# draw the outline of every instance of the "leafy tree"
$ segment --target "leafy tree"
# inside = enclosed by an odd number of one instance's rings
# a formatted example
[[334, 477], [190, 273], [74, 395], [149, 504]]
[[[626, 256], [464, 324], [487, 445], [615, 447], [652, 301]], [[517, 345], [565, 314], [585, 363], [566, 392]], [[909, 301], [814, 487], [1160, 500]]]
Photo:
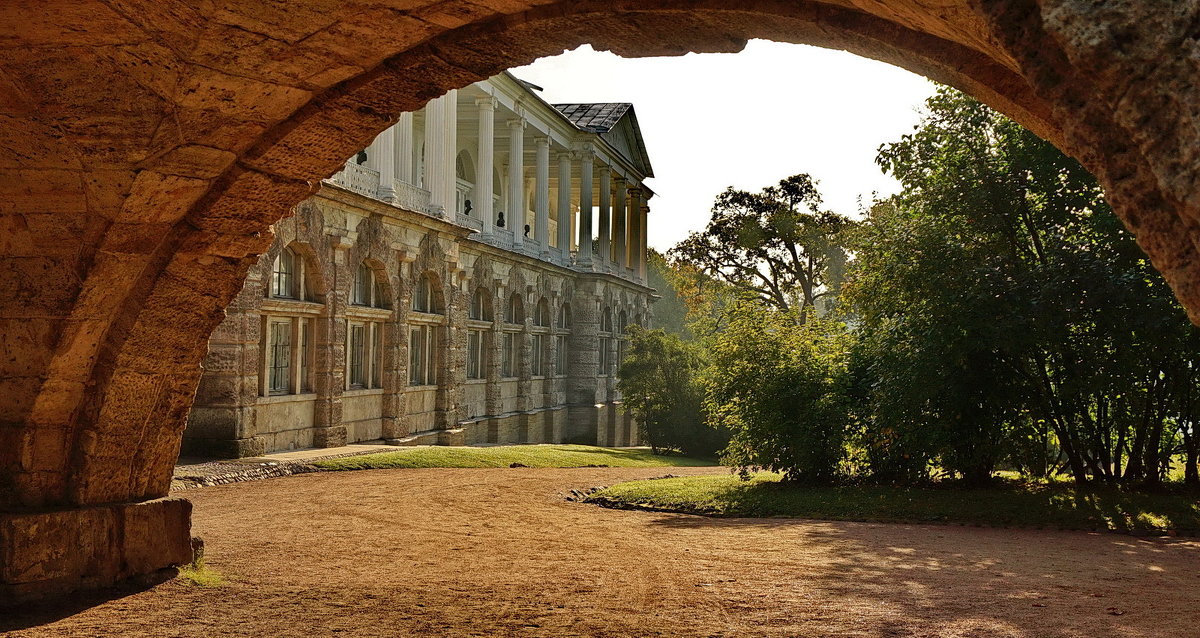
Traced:
[[[670, 261], [688, 265], [704, 276], [722, 282], [741, 294], [748, 295], [769, 306], [782, 311], [814, 308], [819, 298], [836, 293], [846, 258], [837, 236], [852, 223], [844, 216], [820, 210], [821, 199], [814, 182], [808, 174], [797, 174], [755, 194], [729, 188], [718, 197], [713, 207], [711, 220], [703, 231], [692, 233], [669, 252]], [[806, 314], [796, 313], [802, 319]]]
[[671, 268], [663, 255], [654, 249], [650, 249], [647, 254], [648, 276], [648, 285], [657, 291], [660, 297], [654, 304], [654, 327], [679, 336], [686, 341], [695, 337], [688, 326], [688, 307], [676, 288], [676, 282], [679, 278], [671, 272]]
[[860, 320], [866, 393], [874, 434], [899, 433], [882, 439], [903, 442], [921, 441], [939, 465], [981, 483], [1002, 460], [1032, 474], [1053, 473], [1064, 467], [1080, 482], [1092, 479], [1158, 482], [1165, 473], [1170, 455], [1182, 446], [1195, 451], [1191, 390], [1200, 359], [1195, 331], [1161, 279], [1108, 208], [1098, 184], [1080, 165], [1016, 124], [955, 90], [942, 89], [927, 103], [928, 115], [916, 132], [881, 149], [878, 162], [904, 185], [902, 193], [874, 207], [851, 243], [856, 257], [847, 296]]
[[647, 330], [635, 325], [629, 328], [629, 344], [626, 355], [619, 368], [618, 388], [624, 396], [625, 404], [638, 421], [642, 437], [651, 447], [656, 455], [677, 449], [689, 455], [712, 456], [725, 445], [725, 436], [706, 425], [702, 407], [703, 390], [696, 377], [701, 364], [696, 347], [685, 342], [677, 335], [658, 330]]
[[712, 420], [734, 432], [721, 460], [746, 472], [757, 467], [784, 473], [785, 480], [821, 484], [831, 483], [842, 473], [846, 439], [851, 426], [850, 406], [846, 392], [849, 335], [840, 324], [813, 318], [801, 324], [790, 313], [767, 308], [750, 299], [734, 306], [728, 327], [716, 337], [705, 379], [705, 406]]

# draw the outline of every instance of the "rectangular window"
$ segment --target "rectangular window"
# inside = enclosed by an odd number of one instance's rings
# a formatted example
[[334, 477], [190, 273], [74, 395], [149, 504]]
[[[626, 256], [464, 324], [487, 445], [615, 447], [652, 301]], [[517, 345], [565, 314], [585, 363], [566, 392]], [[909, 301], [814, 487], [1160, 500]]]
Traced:
[[411, 328], [410, 337], [410, 347], [409, 352], [410, 356], [409, 367], [410, 375], [409, 384], [415, 386], [420, 385], [424, 385], [425, 373], [423, 365], [425, 359], [424, 355], [425, 337], [425, 333], [428, 329], [424, 326], [420, 326]]
[[411, 328], [410, 335], [409, 386], [433, 385], [437, 383], [436, 378], [437, 333], [435, 328], [430, 326], [416, 326]]
[[311, 369], [311, 319], [301, 319], [300, 326], [300, 351], [299, 356], [300, 378], [300, 386], [301, 392], [312, 392]]
[[290, 394], [291, 346], [291, 321], [270, 321], [269, 342], [269, 394]]
[[516, 377], [516, 366], [517, 354], [516, 350], [517, 340], [517, 333], [507, 332], [503, 335], [502, 377]]
[[366, 325], [350, 325], [349, 343], [347, 356], [349, 361], [348, 368], [349, 384], [351, 388], [365, 388], [367, 379], [365, 366], [366, 356]]
[[381, 323], [375, 322], [370, 324], [372, 335], [371, 343], [370, 369], [371, 387], [376, 388], [382, 388], [382, 369], [383, 349], [382, 334], [383, 332]]
[[534, 376], [542, 376], [544, 373], [543, 365], [544, 367], [546, 336], [543, 334], [534, 334], [533, 339], [531, 357], [531, 374]]
[[479, 379], [484, 378], [483, 351], [483, 332], [478, 330], [471, 330], [468, 332], [467, 355], [467, 378], [472, 379]]
[[599, 355], [600, 364], [599, 369], [600, 376], [606, 376], [610, 374], [611, 360], [610, 351], [611, 339], [605, 338], [600, 338], [599, 343], [600, 350]]
[[568, 346], [567, 343], [567, 335], [559, 335], [555, 337], [556, 341], [555, 373], [559, 375], [567, 375]]

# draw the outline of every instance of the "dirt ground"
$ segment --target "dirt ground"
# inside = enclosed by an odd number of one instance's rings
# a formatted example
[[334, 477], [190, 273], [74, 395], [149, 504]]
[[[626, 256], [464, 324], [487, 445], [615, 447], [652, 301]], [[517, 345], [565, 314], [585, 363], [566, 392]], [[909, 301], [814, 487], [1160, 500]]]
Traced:
[[152, 588], [50, 608], [29, 608], [0, 620], [13, 636], [536, 636], [1081, 636], [1200, 636], [1200, 544], [1193, 540], [1147, 539], [1093, 533], [761, 519], [712, 519], [682, 515], [608, 510], [563, 500], [569, 490], [670, 473], [679, 475], [720, 471], [712, 468], [504, 469], [397, 470], [314, 474], [186, 491], [196, 505], [195, 531], [207, 540], [209, 564], [231, 580], [227, 586], [205, 590], [176, 580]]

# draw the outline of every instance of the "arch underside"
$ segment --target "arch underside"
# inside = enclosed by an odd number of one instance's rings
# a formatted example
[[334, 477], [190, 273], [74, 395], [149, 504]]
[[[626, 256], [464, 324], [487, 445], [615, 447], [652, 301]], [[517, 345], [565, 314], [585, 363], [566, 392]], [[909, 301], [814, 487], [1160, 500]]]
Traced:
[[[963, 89], [1009, 115], [1081, 160], [1104, 182], [1113, 205], [1195, 317], [1200, 316], [1200, 260], [1196, 259], [1198, 103], [1195, 81], [1196, 9], [1144, 0], [1109, 6], [1081, 0], [940, 0], [720, 1], [416, 0], [372, 5], [316, 0], [275, 4], [229, 1], [202, 13], [185, 3], [160, 0], [100, 0], [10, 7], [3, 14], [8, 36], [0, 40], [0, 336], [5, 356], [0, 358], [0, 511], [127, 502], [165, 495], [209, 335], [240, 288], [248, 267], [272, 242], [270, 227], [398, 116], [447, 91], [583, 43], [626, 56], [676, 55], [692, 51], [738, 51], [750, 37], [819, 45], [882, 60]], [[780, 69], [780, 82], [795, 81], [804, 69]]]

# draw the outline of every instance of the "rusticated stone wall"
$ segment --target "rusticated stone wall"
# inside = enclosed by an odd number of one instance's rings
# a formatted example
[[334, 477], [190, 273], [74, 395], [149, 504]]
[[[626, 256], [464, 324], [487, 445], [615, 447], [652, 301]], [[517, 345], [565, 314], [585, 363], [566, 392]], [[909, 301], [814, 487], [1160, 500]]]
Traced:
[[[302, 447], [327, 447], [381, 438], [397, 445], [461, 443], [580, 443], [622, 446], [637, 440], [631, 421], [616, 404], [615, 365], [600, 371], [597, 347], [606, 342], [612, 362], [625, 317], [649, 317], [652, 290], [630, 279], [605, 272], [582, 272], [470, 238], [470, 228], [408, 210], [326, 183], [317, 194], [299, 205], [294, 216], [274, 224], [275, 242], [252, 268], [243, 289], [212, 336], [183, 444], [185, 455], [243, 457]], [[264, 326], [271, 320], [289, 320], [304, 317], [316, 328], [314, 342], [299, 355], [314, 363], [307, 382], [271, 394], [264, 383], [270, 348]], [[385, 332], [378, 351], [368, 354], [383, 370], [379, 384], [355, 390], [347, 388], [347, 326], [349, 317], [375, 322]], [[409, 329], [420, 324], [435, 330], [445, 347], [435, 364], [437, 385], [409, 387]], [[301, 258], [305, 294], [292, 298], [271, 297], [269, 284], [274, 261], [286, 247]], [[383, 282], [374, 308], [350, 304], [359, 264], [371, 266], [374, 277]], [[433, 294], [445, 304], [412, 322], [412, 296], [422, 273], [438, 281]], [[467, 330], [479, 330], [487, 348], [485, 379], [467, 379]], [[501, 378], [502, 334], [516, 334], [519, 352], [511, 378]], [[566, 370], [555, 369], [557, 336], [570, 335], [572, 352]], [[473, 294], [480, 294], [489, 310], [490, 323], [467, 320]], [[533, 374], [533, 333], [544, 335], [546, 349], [542, 372]], [[504, 307], [516, 296], [525, 312], [509, 324]], [[609, 312], [608, 342], [600, 340], [600, 309]], [[434, 415], [428, 414], [421, 399], [409, 400], [413, 394], [434, 397]], [[546, 326], [537, 326], [537, 308], [544, 301]], [[346, 403], [365, 399], [371, 402], [355, 411]], [[570, 322], [559, 323], [565, 307], [572, 309]], [[465, 397], [468, 385], [477, 392], [473, 401]]]
[[1190, 311], [1200, 319], [1200, 261], [1196, 255], [1200, 218], [1200, 100], [1197, 45], [1200, 4], [1154, 0], [823, 0], [397, 0], [366, 3], [326, 0], [185, 2], [181, 0], [50, 0], [6, 5], [0, 42], [0, 512], [124, 503], [165, 495], [207, 341], [258, 255], [272, 244], [268, 228], [399, 115], [448, 90], [584, 42], [625, 55], [668, 55], [694, 51], [737, 51], [751, 36], [834, 47], [883, 60], [964, 89], [1017, 119], [1082, 161], [1104, 183], [1114, 207]]

